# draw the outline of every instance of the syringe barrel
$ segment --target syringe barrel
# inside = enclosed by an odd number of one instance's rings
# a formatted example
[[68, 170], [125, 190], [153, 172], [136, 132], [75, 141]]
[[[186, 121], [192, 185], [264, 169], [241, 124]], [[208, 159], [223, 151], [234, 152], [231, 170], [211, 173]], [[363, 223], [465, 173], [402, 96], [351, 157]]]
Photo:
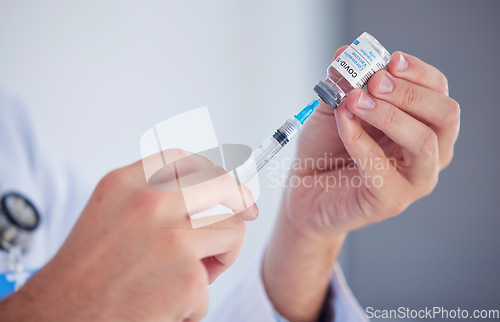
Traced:
[[[278, 153], [300, 130], [303, 122], [305, 121], [318, 105], [318, 101], [316, 99], [307, 106], [296, 116], [288, 120], [276, 130], [274, 134], [266, 139], [259, 147], [252, 152], [252, 154], [248, 160], [230, 173], [238, 180], [238, 184], [241, 183], [245, 185], [249, 183], [252, 178], [256, 175], [258, 171], [268, 163], [272, 157]], [[220, 209], [216, 208], [222, 205], [219, 205], [210, 209], [193, 214], [189, 214], [191, 219], [199, 219], [209, 217], [215, 214], [220, 214]]]
[[274, 134], [266, 139], [258, 148], [254, 150], [250, 158], [242, 165], [236, 169], [237, 174], [239, 181], [245, 184], [264, 166], [300, 131], [301, 123], [295, 118], [290, 118], [282, 126], [278, 128]]

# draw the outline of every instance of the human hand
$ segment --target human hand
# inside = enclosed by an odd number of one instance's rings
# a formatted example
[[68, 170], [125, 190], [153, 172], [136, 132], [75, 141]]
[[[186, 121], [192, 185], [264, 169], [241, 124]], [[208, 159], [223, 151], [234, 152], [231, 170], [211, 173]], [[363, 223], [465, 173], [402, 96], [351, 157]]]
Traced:
[[[312, 157], [315, 168], [305, 161], [306, 166], [298, 167], [290, 174], [300, 178], [303, 184], [295, 188], [288, 188], [283, 203], [283, 211], [290, 223], [299, 233], [324, 235], [341, 234], [398, 215], [413, 202], [430, 193], [437, 183], [439, 172], [449, 164], [453, 155], [453, 147], [458, 135], [460, 114], [459, 104], [448, 96], [448, 85], [446, 77], [437, 69], [408, 54], [396, 52], [387, 66], [387, 71], [381, 70], [371, 77], [367, 85], [368, 93], [362, 89], [352, 90], [338, 108], [333, 110], [323, 103], [310, 118], [300, 136], [296, 163]], [[319, 177], [323, 185], [311, 184], [313, 176]], [[335, 55], [341, 54], [342, 48]]]
[[[449, 164], [453, 155], [453, 147], [458, 135], [460, 113], [459, 104], [448, 96], [448, 85], [445, 76], [435, 68], [410, 55], [396, 52], [387, 66], [387, 71], [379, 71], [370, 78], [367, 85], [368, 92], [360, 89], [351, 91], [340, 106], [334, 110], [322, 103], [310, 117], [299, 137], [297, 156], [294, 162], [273, 237], [266, 253], [263, 265], [263, 278], [267, 293], [276, 309], [288, 320], [299, 321], [315, 321], [318, 317], [327, 292], [333, 265], [340, 253], [345, 236], [350, 231], [398, 215], [411, 203], [430, 193], [437, 183], [439, 172]], [[343, 51], [345, 47], [338, 50], [335, 57]]]
[[[113, 171], [101, 180], [80, 217], [63, 246], [53, 259], [44, 267], [20, 290], [4, 301], [0, 315], [2, 321], [16, 320], [51, 321], [158, 321], [188, 321], [199, 320], [206, 314], [208, 307], [208, 284], [212, 282], [235, 261], [245, 235], [245, 225], [242, 218], [252, 219], [257, 216], [257, 207], [242, 209], [240, 192], [231, 188], [235, 178], [203, 157], [195, 156], [184, 159], [186, 174], [192, 179], [196, 176], [213, 178], [191, 187], [191, 193], [200, 197], [191, 201], [190, 209], [206, 210], [220, 203], [240, 214], [202, 229], [192, 230], [181, 191], [158, 191], [149, 188], [145, 182], [141, 162]], [[165, 158], [179, 159], [188, 153], [178, 150], [167, 150], [164, 154]], [[244, 187], [242, 191], [246, 200], [253, 200], [250, 191]], [[9, 311], [9, 306], [18, 308]]]

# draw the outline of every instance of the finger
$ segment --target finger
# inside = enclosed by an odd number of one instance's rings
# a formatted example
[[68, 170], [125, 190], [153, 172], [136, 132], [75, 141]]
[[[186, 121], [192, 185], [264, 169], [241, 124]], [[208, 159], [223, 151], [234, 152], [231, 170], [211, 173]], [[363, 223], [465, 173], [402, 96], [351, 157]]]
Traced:
[[386, 101], [398, 107], [428, 124], [438, 129], [443, 128], [447, 128], [451, 125], [455, 125], [456, 120], [458, 105], [454, 100], [446, 96], [424, 87], [402, 79], [393, 76], [386, 71], [380, 71], [371, 77], [367, 85], [368, 92], [375, 97]]
[[351, 112], [347, 108], [344, 101], [339, 107], [335, 109], [337, 124], [340, 136], [350, 156], [356, 163], [360, 178], [356, 180], [363, 183], [357, 193], [364, 194], [365, 200], [368, 200], [366, 207], [368, 215], [380, 207], [384, 207], [387, 211], [385, 214], [387, 218], [400, 213], [408, 206], [406, 196], [411, 188], [409, 182], [401, 176], [395, 167], [395, 161], [388, 159], [383, 150], [363, 128], [357, 117]]
[[345, 101], [347, 107], [352, 113], [384, 133], [393, 141], [402, 147], [403, 155], [405, 162], [405, 174], [410, 182], [416, 183], [433, 181], [428, 179], [435, 176], [438, 172], [439, 157], [437, 136], [433, 130], [416, 119], [386, 101], [371, 97], [365, 90], [358, 89], [350, 92]]
[[[227, 268], [218, 260], [217, 256], [212, 256], [204, 258], [203, 257], [202, 261], [206, 268], [208, 275], [208, 284], [212, 284]], [[224, 254], [222, 254], [218, 256], [220, 257]]]
[[344, 101], [335, 111], [338, 130], [347, 151], [356, 164], [361, 175], [372, 179], [377, 176], [381, 177], [383, 181], [388, 183], [386, 186], [390, 187], [397, 186], [397, 184], [391, 184], [397, 177], [397, 172], [394, 167], [388, 159], [381, 147], [370, 137], [362, 127], [360, 122], [354, 114], [348, 110]]
[[[195, 172], [200, 171], [206, 168], [216, 167], [210, 160], [200, 155], [179, 149], [167, 149], [160, 154], [147, 157], [142, 160], [144, 167], [149, 166], [149, 167], [154, 166], [152, 162], [156, 162], [155, 166], [159, 169], [148, 179], [148, 186], [156, 190], [169, 191], [174, 191], [178, 189], [176, 182], [178, 177], [188, 175]], [[145, 172], [150, 172], [146, 168]], [[160, 165], [156, 164], [160, 162], [162, 163]]]
[[246, 230], [246, 226], [243, 220], [238, 216], [233, 216], [225, 220], [203, 228], [204, 229], [191, 230], [189, 237], [191, 241], [189, 243], [193, 249], [196, 256], [199, 260], [212, 256], [216, 256], [234, 251], [240, 249], [243, 242]]
[[435, 67], [411, 55], [398, 51], [393, 53], [392, 57], [386, 68], [391, 74], [399, 78], [404, 79], [440, 93], [447, 96], [449, 96], [448, 81], [444, 74]]
[[176, 176], [184, 176], [194, 172], [199, 171], [203, 169], [215, 167], [214, 163], [207, 158], [198, 154], [183, 150], [179, 149], [168, 149], [163, 152], [164, 159], [166, 164], [174, 164], [177, 172]]
[[345, 45], [341, 47], [335, 52], [333, 60], [335, 60], [348, 46], [349, 45]]
[[[221, 213], [223, 214], [218, 214], [196, 218], [193, 216], [191, 216], [191, 225], [193, 229], [196, 229], [202, 227], [208, 226], [226, 219], [230, 217], [236, 215], [233, 213]], [[256, 202], [253, 205], [238, 213], [237, 215], [246, 221], [252, 221], [257, 219], [259, 212]]]
[[197, 213], [211, 208], [219, 204], [221, 204], [233, 210], [234, 213], [238, 213], [253, 205], [254, 201], [251, 191], [232, 175], [219, 167], [215, 167], [207, 169], [179, 178], [179, 182], [182, 192], [189, 214]]
[[228, 252], [213, 256], [207, 257], [202, 259], [202, 261], [205, 266], [208, 273], [208, 280], [210, 285], [235, 262], [239, 254], [240, 248], [237, 249], [234, 249]]
[[209, 167], [213, 167], [214, 165], [210, 160], [197, 154], [180, 149], [168, 149], [159, 153], [145, 157], [140, 161], [135, 163], [133, 167], [138, 168], [142, 166], [144, 174], [146, 178], [149, 187], [156, 190], [167, 191], [174, 191], [178, 190], [176, 183], [176, 178], [180, 175], [186, 175], [193, 172], [198, 171], [203, 168]]
[[237, 214], [239, 216], [244, 220], [247, 221], [253, 221], [257, 219], [259, 215], [259, 209], [256, 203], [253, 204]]
[[457, 102], [450, 98], [437, 92], [410, 82], [406, 80], [395, 77], [386, 71], [379, 71], [369, 81], [367, 87], [370, 94], [375, 97], [390, 103], [418, 119], [428, 125], [434, 130], [438, 137], [439, 148], [440, 152], [440, 166], [443, 168], [448, 165], [451, 160], [453, 153], [453, 147], [458, 135], [460, 124], [460, 108]]

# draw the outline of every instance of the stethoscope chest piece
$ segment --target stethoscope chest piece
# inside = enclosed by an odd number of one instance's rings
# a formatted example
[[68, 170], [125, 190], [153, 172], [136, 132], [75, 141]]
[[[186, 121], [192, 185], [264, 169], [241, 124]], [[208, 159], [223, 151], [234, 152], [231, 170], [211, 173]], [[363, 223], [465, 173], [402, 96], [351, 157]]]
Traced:
[[0, 202], [0, 248], [9, 252], [13, 248], [17, 248], [23, 251], [29, 247], [33, 231], [39, 226], [40, 220], [40, 215], [31, 201], [19, 193], [12, 192], [2, 195]]

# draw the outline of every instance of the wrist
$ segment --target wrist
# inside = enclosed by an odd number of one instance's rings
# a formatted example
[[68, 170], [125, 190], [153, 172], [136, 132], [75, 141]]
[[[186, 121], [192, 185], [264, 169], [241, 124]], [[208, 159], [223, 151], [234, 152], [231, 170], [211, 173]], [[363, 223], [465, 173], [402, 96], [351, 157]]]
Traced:
[[338, 257], [345, 238], [345, 234], [320, 235], [300, 230], [292, 223], [282, 211], [277, 222], [274, 234], [265, 256], [262, 271], [262, 276], [267, 293], [275, 308], [281, 315], [289, 320], [315, 320], [319, 315], [326, 296], [334, 264]]
[[5, 322], [24, 321], [37, 321], [46, 322], [53, 320], [46, 315], [46, 311], [40, 311], [40, 305], [36, 303], [43, 299], [44, 294], [34, 294], [29, 287], [25, 286], [15, 292], [0, 302], [0, 320]]
[[45, 322], [69, 320], [74, 321], [84, 321], [90, 319], [84, 319], [81, 314], [82, 299], [78, 299], [78, 288], [73, 284], [74, 278], [58, 270], [52, 270], [53, 266], [50, 262], [26, 282], [26, 284], [17, 291], [12, 294], [0, 303], [0, 320], [8, 322], [13, 321], [28, 321]]

